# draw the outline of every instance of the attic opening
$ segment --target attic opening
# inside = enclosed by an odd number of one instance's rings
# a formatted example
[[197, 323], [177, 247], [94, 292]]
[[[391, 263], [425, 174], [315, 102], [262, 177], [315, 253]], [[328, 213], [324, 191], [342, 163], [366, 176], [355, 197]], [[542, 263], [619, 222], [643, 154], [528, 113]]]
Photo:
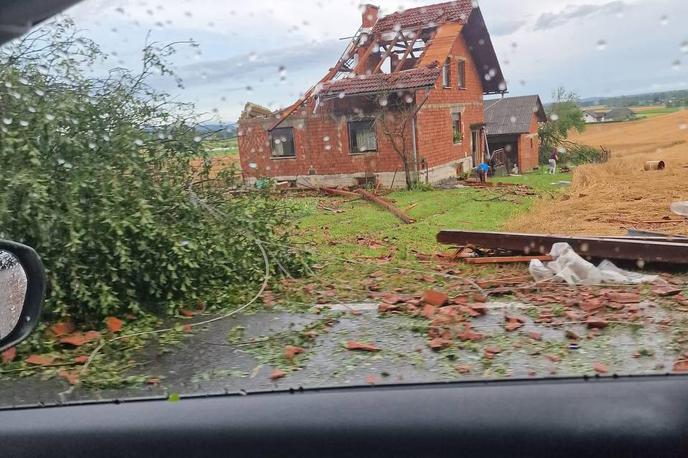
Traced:
[[387, 74], [414, 68], [425, 50], [429, 41], [429, 36], [425, 33], [421, 34], [413, 30], [403, 31], [383, 34], [378, 43], [378, 52], [374, 55], [379, 67], [379, 71]]

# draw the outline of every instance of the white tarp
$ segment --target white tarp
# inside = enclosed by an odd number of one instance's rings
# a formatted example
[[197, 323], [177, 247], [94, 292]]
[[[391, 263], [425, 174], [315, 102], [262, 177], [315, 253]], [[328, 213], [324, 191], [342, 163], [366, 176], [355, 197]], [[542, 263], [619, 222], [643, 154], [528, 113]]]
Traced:
[[528, 269], [536, 281], [540, 281], [555, 278], [562, 280], [572, 285], [586, 285], [606, 283], [623, 284], [629, 284], [650, 283], [655, 281], [659, 278], [654, 275], [645, 275], [620, 269], [611, 262], [607, 260], [602, 261], [597, 267], [584, 259], [575, 252], [568, 243], [557, 243], [552, 246], [550, 255], [555, 259], [545, 264], [538, 260], [532, 260]]
[[675, 202], [671, 204], [670, 208], [672, 212], [678, 215], [688, 218], [688, 202], [683, 201], [681, 202]]

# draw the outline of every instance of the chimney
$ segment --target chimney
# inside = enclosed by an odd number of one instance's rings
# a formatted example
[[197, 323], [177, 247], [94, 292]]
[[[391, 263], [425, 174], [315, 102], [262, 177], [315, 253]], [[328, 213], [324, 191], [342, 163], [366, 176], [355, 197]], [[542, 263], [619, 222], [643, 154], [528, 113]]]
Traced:
[[363, 8], [362, 19], [362, 28], [372, 28], [376, 23], [378, 19], [380, 7], [369, 4], [365, 4]]

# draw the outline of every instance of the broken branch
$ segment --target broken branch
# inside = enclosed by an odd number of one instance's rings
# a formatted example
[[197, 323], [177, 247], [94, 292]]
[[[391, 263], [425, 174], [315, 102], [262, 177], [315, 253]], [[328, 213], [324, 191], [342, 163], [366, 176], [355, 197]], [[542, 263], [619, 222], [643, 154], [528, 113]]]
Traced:
[[389, 211], [400, 219], [407, 224], [411, 224], [416, 221], [413, 219], [398, 208], [382, 199], [366, 191], [361, 189], [356, 192], [365, 199]]

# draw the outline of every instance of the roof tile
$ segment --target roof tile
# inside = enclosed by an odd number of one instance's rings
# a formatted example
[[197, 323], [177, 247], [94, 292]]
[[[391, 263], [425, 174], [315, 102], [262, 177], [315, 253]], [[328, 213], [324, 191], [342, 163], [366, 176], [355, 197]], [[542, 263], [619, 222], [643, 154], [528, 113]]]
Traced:
[[325, 83], [320, 92], [321, 95], [337, 95], [341, 94], [350, 95], [361, 95], [403, 90], [414, 89], [433, 86], [438, 78], [441, 70], [436, 64], [424, 67], [391, 73], [392, 74], [379, 73], [371, 75], [364, 75], [342, 79]]
[[466, 23], [473, 9], [473, 5], [472, 0], [458, 0], [448, 2], [408, 9], [381, 18], [376, 24], [373, 29], [373, 33], [380, 34], [385, 32], [402, 30], [424, 26], [430, 27], [441, 23], [450, 22], [457, 22]]
[[520, 134], [529, 132], [533, 113], [537, 115], [538, 121], [543, 122], [547, 119], [541, 102], [538, 95], [533, 95], [529, 96], [512, 97], [488, 100], [484, 101], [485, 117], [485, 121], [488, 135]]

